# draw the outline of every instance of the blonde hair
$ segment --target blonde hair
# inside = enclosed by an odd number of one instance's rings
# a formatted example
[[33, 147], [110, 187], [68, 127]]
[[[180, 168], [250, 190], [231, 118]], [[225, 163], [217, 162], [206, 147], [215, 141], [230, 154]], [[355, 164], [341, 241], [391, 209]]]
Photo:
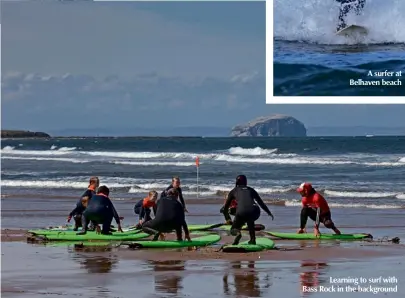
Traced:
[[148, 195], [149, 197], [153, 197], [158, 195], [157, 191], [153, 190], [151, 191], [149, 191]]
[[99, 182], [99, 178], [96, 176], [92, 176], [89, 180], [89, 185], [98, 184]]

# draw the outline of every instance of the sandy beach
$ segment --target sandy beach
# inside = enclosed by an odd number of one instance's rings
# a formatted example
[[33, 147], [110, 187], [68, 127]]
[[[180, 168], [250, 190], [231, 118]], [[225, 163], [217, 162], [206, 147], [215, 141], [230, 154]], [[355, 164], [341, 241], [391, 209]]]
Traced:
[[[405, 277], [403, 257], [405, 253], [404, 243], [395, 244], [381, 240], [396, 237], [405, 239], [404, 225], [400, 225], [401, 209], [389, 209], [385, 210], [336, 208], [332, 211], [336, 222], [344, 233], [364, 232], [372, 233], [374, 241], [309, 241], [275, 240], [277, 249], [258, 253], [225, 253], [218, 251], [222, 244], [231, 242], [233, 238], [223, 231], [218, 231], [221, 235], [221, 241], [213, 246], [197, 249], [134, 250], [114, 243], [109, 247], [82, 247], [75, 245], [47, 243], [26, 243], [26, 233], [27, 229], [63, 225], [66, 216], [64, 200], [57, 202], [44, 199], [2, 198], [2, 296], [7, 297], [57, 297], [61, 296], [76, 297], [234, 297], [269, 297], [279, 295], [290, 297], [337, 295], [344, 292], [344, 297], [369, 297], [373, 295], [398, 298], [405, 289], [401, 284]], [[266, 230], [281, 231], [294, 231], [299, 207], [271, 206], [275, 217], [274, 221], [263, 214], [259, 222], [266, 226]], [[189, 204], [188, 223], [215, 223], [223, 220], [218, 214], [218, 204]], [[136, 219], [132, 213], [132, 202], [116, 202], [117, 210], [124, 218], [125, 225], [133, 224]], [[333, 283], [330, 278], [367, 278], [365, 283], [356, 285], [352, 282]], [[393, 283], [370, 283], [370, 279], [396, 277]], [[370, 290], [384, 292], [371, 295]], [[21, 208], [37, 202], [30, 208]], [[257, 231], [258, 236], [264, 235]], [[168, 239], [174, 238], [169, 234]]]

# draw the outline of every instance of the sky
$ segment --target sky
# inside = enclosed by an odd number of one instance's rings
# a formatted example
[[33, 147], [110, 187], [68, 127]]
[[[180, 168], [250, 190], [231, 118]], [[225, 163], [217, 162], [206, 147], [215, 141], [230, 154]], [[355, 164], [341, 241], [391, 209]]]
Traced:
[[308, 126], [341, 126], [354, 125], [377, 126], [403, 126], [404, 106], [364, 106], [265, 105], [265, 2], [137, 2], [36, 2], [8, 2], [2, 1], [2, 128], [9, 129], [47, 130], [107, 127], [142, 127], [215, 126], [228, 127], [248, 121], [255, 117], [279, 113], [294, 116]]

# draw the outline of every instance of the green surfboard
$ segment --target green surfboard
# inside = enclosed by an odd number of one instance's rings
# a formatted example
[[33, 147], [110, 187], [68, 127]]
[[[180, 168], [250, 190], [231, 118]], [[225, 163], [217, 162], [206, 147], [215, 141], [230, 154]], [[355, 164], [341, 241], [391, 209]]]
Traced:
[[216, 234], [210, 234], [190, 239], [193, 241], [145, 241], [145, 240], [134, 242], [126, 243], [122, 243], [122, 245], [128, 245], [128, 247], [133, 248], [175, 248], [192, 247], [196, 247], [207, 246], [213, 244], [217, 242], [221, 239], [220, 235]]
[[[64, 226], [50, 227], [46, 229], [30, 230], [29, 233], [41, 234], [45, 235], [52, 234], [55, 232], [68, 231], [73, 231], [73, 226], [68, 225], [70, 226]], [[188, 225], [189, 231], [206, 231], [214, 229], [220, 227], [224, 225], [223, 223], [219, 223], [217, 224], [192, 224]], [[129, 227], [124, 227], [122, 228], [123, 232], [131, 232], [140, 231], [135, 226], [131, 226]], [[81, 228], [79, 228], [78, 231], [81, 231]], [[116, 227], [113, 228], [116, 229]]]
[[90, 231], [83, 235], [77, 235], [77, 231], [69, 231], [55, 232], [49, 234], [43, 235], [45, 234], [30, 232], [35, 236], [42, 238], [43, 240], [54, 241], [83, 241], [94, 240], [117, 241], [131, 241], [149, 237], [149, 235], [145, 233], [141, 232], [123, 232], [125, 233], [117, 232], [113, 232], [112, 235], [108, 235], [98, 234], [94, 231]]
[[[80, 227], [78, 231], [73, 231], [72, 227], [71, 229], [62, 230], [50, 229], [40, 229], [28, 230], [28, 233], [30, 233], [34, 235], [53, 235], [63, 233], [77, 233], [81, 231], [81, 229]], [[131, 234], [129, 235], [137, 234], [143, 232], [140, 230], [127, 230], [123, 229], [123, 233], [119, 233], [122, 235], [126, 235]], [[88, 233], [92, 233], [94, 231], [88, 231]]]
[[[255, 224], [255, 231], [261, 231], [265, 229], [265, 226], [261, 224]], [[222, 230], [230, 231], [231, 227], [231, 225], [224, 225], [222, 226], [221, 227]], [[248, 229], [247, 225], [244, 225], [241, 230], [244, 231], [248, 231]]]
[[274, 241], [268, 238], [260, 237], [261, 238], [256, 238], [256, 243], [255, 245], [247, 243], [250, 241], [247, 241], [241, 242], [237, 245], [225, 245], [222, 247], [222, 251], [225, 252], [254, 252], [266, 250], [273, 249], [275, 245]]
[[283, 233], [266, 231], [264, 232], [272, 236], [283, 239], [298, 240], [314, 240], [318, 239], [323, 240], [350, 240], [367, 239], [371, 239], [373, 238], [371, 234], [362, 233], [350, 234], [343, 234], [339, 235], [333, 234], [321, 234], [320, 237], [316, 237], [313, 233], [306, 233], [302, 234], [292, 233]]

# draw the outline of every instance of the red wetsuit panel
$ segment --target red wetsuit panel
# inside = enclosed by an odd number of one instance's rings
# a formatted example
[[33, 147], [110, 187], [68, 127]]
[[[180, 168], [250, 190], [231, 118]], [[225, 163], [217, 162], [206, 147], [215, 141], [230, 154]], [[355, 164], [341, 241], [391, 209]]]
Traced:
[[156, 204], [155, 202], [149, 201], [151, 200], [147, 197], [148, 198], [144, 198], [143, 203], [143, 207], [146, 208], [151, 208], [155, 206]]
[[320, 208], [320, 214], [322, 214], [326, 212], [329, 212], [330, 210], [327, 202], [323, 196], [317, 193], [315, 193], [313, 194], [302, 198], [302, 205], [303, 207]]

